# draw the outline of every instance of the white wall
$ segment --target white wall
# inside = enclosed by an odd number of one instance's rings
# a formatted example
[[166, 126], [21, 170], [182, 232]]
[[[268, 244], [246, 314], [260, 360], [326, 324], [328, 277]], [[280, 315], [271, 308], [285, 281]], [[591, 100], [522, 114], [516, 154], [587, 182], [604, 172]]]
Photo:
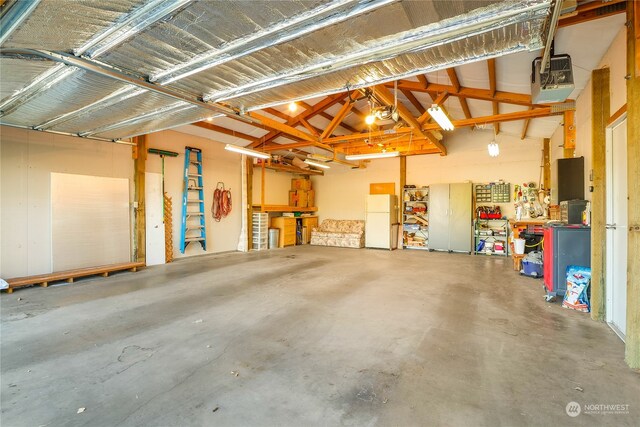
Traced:
[[[527, 139], [523, 141], [518, 137], [502, 134], [497, 138], [500, 148], [500, 155], [495, 158], [488, 157], [487, 146], [493, 139], [493, 132], [464, 129], [459, 129], [456, 133], [446, 137], [445, 144], [448, 150], [448, 156], [430, 155], [412, 156], [407, 158], [407, 184], [421, 186], [437, 183], [474, 182], [492, 182], [501, 179], [512, 184], [527, 182], [538, 182], [542, 157], [542, 141], [537, 139]], [[372, 160], [365, 170], [352, 170], [345, 166], [335, 165], [323, 176], [313, 177], [320, 219], [330, 218], [343, 219], [364, 219], [365, 211], [365, 198], [369, 191], [369, 183], [392, 182], [396, 183], [396, 194], [399, 194], [399, 158]], [[501, 204], [504, 215], [514, 216], [513, 204]]]
[[[277, 172], [273, 170], [265, 169], [265, 205], [289, 205], [289, 192], [291, 188], [291, 179], [296, 176], [285, 172]], [[253, 197], [252, 195], [253, 204], [261, 204], [262, 174], [262, 168], [254, 167], [253, 174]]]
[[[164, 131], [148, 135], [148, 147], [176, 152], [180, 153], [178, 157], [165, 157], [165, 190], [172, 199], [173, 235], [174, 254], [176, 258], [187, 256], [236, 250], [241, 228], [241, 203], [242, 199], [241, 176], [241, 155], [224, 150], [224, 145], [208, 139], [173, 131]], [[203, 180], [204, 184], [207, 251], [203, 251], [199, 243], [190, 243], [187, 247], [184, 254], [180, 254], [181, 213], [185, 146], [189, 146], [201, 149], [203, 156]], [[218, 182], [224, 182], [225, 189], [231, 189], [233, 206], [230, 215], [218, 222], [214, 221], [211, 212], [214, 191]], [[146, 166], [147, 172], [162, 173], [162, 165], [160, 156], [149, 153]]]
[[52, 272], [51, 235], [51, 212], [50, 177], [52, 172], [130, 179], [130, 198], [133, 199], [133, 163], [130, 146], [96, 141], [1, 126], [0, 133], [0, 277], [7, 278], [48, 273]]
[[[610, 114], [612, 115], [626, 103], [626, 81], [624, 77], [626, 73], [626, 27], [622, 27], [598, 65], [598, 69], [605, 68], [610, 68]], [[591, 107], [592, 99], [592, 81], [591, 79], [577, 98], [575, 119], [576, 123], [576, 146], [575, 157], [585, 156], [585, 198], [591, 201], [591, 194], [588, 187], [592, 185], [590, 178], [593, 163], [592, 154], [592, 111]], [[552, 202], [557, 204], [557, 159], [563, 158], [563, 151], [562, 146], [564, 138], [562, 125], [554, 133], [551, 140], [552, 195]]]

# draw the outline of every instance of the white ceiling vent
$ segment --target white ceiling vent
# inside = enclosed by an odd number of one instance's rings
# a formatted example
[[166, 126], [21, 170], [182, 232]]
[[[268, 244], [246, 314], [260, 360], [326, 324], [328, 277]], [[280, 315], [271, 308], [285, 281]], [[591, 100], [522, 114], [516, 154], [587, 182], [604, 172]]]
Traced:
[[541, 58], [536, 58], [532, 64], [532, 87], [531, 91], [533, 103], [545, 103], [564, 102], [574, 89], [574, 83], [572, 69], [571, 59], [569, 55], [557, 55], [551, 57], [548, 66], [544, 72], [540, 71]]

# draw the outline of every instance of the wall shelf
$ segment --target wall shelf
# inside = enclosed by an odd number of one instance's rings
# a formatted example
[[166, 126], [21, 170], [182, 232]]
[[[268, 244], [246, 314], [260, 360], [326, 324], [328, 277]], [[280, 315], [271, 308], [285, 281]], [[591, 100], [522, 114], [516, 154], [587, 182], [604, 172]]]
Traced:
[[284, 205], [265, 205], [256, 204], [252, 205], [253, 211], [258, 212], [315, 212], [319, 209], [316, 207], [304, 207], [306, 208]]

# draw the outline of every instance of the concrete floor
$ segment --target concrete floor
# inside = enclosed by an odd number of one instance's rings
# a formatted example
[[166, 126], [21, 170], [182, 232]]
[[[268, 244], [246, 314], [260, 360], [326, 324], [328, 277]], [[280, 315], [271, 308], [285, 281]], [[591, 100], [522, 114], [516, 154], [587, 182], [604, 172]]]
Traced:
[[[584, 425], [640, 426], [640, 376], [623, 363], [623, 342], [604, 324], [591, 321], [587, 315], [544, 302], [540, 281], [519, 276], [511, 270], [511, 259], [413, 251], [360, 250], [304, 246], [263, 252], [199, 257], [105, 278], [94, 278], [66, 286], [27, 289], [1, 295], [1, 425], [6, 426], [116, 425], [167, 426], [206, 425], [449, 425], [453, 426]], [[628, 404], [628, 414], [584, 414], [587, 404]], [[572, 419], [565, 412], [566, 405], [573, 400], [583, 405], [583, 413]]]

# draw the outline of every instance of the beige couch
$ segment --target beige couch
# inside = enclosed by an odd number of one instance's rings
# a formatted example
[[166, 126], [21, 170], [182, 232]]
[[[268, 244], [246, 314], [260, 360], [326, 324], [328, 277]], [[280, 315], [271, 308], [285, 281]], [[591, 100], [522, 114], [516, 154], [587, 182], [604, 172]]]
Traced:
[[364, 236], [365, 222], [362, 220], [344, 220], [324, 219], [318, 228], [314, 228], [311, 232], [311, 245], [328, 246], [356, 248], [363, 248], [365, 243]]

